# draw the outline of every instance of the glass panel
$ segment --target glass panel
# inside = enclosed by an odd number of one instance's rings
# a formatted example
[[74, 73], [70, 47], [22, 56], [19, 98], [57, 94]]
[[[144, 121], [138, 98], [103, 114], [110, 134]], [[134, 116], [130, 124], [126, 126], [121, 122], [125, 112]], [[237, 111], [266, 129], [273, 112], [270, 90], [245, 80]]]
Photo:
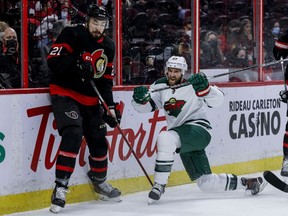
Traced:
[[[253, 25], [253, 19], [252, 0], [219, 0], [217, 1], [201, 1], [200, 21], [201, 25], [200, 40], [200, 69], [210, 75], [217, 75], [214, 73], [224, 73], [230, 71], [248, 67], [253, 65], [257, 56], [254, 52], [254, 46]], [[234, 73], [228, 76], [223, 77], [218, 81], [228, 81], [232, 82], [237, 81], [258, 81], [258, 74], [257, 70], [248, 70], [240, 73]]]
[[[288, 24], [288, 16], [287, 18], [288, 10], [288, 2], [283, 0], [265, 1], [264, 8], [264, 29], [263, 33], [264, 41], [264, 61], [267, 62], [275, 61], [273, 54], [273, 49], [275, 42], [282, 33], [287, 30]], [[265, 80], [269, 81], [270, 80], [283, 80], [283, 73], [281, 69], [281, 64], [276, 64], [278, 65], [273, 65], [265, 68]], [[285, 65], [288, 63], [284, 63]]]
[[123, 23], [122, 27], [123, 37], [122, 53], [123, 59], [123, 66], [122, 70], [123, 76], [123, 85], [146, 84], [150, 84], [159, 78], [164, 76], [164, 65], [165, 63], [171, 55], [180, 55], [185, 57], [189, 68], [191, 68], [191, 1], [156, 0], [148, 0], [144, 1], [141, 0], [137, 1], [123, 1], [122, 10]]
[[16, 3], [18, 1], [0, 1], [0, 89], [4, 89], [19, 88], [21, 87], [21, 55], [20, 57], [21, 51], [20, 49], [21, 45], [21, 25], [20, 21], [21, 19], [20, 2]]
[[29, 11], [28, 33], [29, 37], [28, 41], [29, 47], [29, 87], [47, 87], [49, 84], [49, 71], [47, 63], [47, 56], [52, 44], [65, 26], [73, 24], [81, 23], [85, 23], [86, 1], [72, 1], [68, 0], [54, 1], [37, 1], [29, 0]]

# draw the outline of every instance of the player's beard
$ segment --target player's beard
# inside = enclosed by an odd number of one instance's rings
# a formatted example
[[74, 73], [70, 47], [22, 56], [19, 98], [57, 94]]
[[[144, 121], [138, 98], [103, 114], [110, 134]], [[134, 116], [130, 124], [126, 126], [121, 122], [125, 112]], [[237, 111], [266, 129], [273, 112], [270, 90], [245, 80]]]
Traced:
[[169, 86], [171, 86], [176, 85], [180, 83], [182, 79], [182, 76], [178, 77], [174, 76], [170, 76], [169, 78], [168, 76], [168, 82]]
[[102, 34], [98, 31], [92, 31], [91, 33], [92, 37], [96, 38], [97, 39], [101, 38]]

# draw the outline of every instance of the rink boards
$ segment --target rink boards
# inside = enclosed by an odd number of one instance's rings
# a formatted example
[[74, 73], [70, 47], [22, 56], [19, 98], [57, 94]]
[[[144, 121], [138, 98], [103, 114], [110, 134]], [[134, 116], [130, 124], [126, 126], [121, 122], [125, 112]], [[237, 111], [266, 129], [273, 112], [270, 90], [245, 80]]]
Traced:
[[[0, 158], [0, 215], [10, 213], [43, 208], [50, 205], [50, 197], [54, 184], [55, 162], [60, 140], [51, 110], [48, 93], [31, 93], [25, 94], [1, 95], [0, 100]], [[207, 154], [214, 172], [227, 172], [237, 174], [243, 174], [257, 172], [267, 169], [274, 170], [279, 169], [281, 165], [282, 145], [283, 134], [285, 130], [287, 105], [279, 101], [279, 91], [283, 88], [282, 84], [270, 86], [226, 87], [220, 88], [226, 94], [224, 103], [220, 108], [207, 108], [209, 119], [212, 125], [212, 140], [207, 150]], [[143, 114], [136, 113], [131, 105], [132, 91], [114, 91], [114, 100], [123, 104], [122, 120], [120, 125], [134, 151], [153, 181], [153, 174], [157, 136], [161, 130], [165, 130], [165, 118], [162, 111], [157, 111], [153, 113]], [[109, 156], [109, 169], [108, 178], [111, 183], [119, 188], [123, 194], [150, 189], [150, 184], [120, 133], [115, 129], [108, 128]], [[70, 192], [67, 198], [69, 203], [85, 201], [99, 198], [93, 192], [86, 176], [88, 169], [88, 153], [84, 138], [76, 164], [76, 168], [70, 181]], [[175, 155], [175, 162], [171, 176], [169, 180], [169, 185], [176, 185], [190, 182], [179, 159], [179, 155]]]

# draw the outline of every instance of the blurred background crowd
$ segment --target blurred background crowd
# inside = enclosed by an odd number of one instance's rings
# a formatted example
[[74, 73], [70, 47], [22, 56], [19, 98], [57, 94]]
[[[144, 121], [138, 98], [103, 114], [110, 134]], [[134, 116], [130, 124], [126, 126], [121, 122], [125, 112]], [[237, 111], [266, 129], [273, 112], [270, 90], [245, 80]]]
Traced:
[[[192, 56], [191, 39], [193, 33], [192, 16], [193, 0], [122, 0], [122, 69], [123, 85], [151, 84], [156, 79], [164, 75], [164, 64], [171, 55], [177, 55], [184, 56], [190, 69]], [[200, 69], [243, 68], [254, 65], [256, 56], [255, 51], [255, 36], [253, 18], [253, 0], [199, 0], [200, 8], [200, 35], [199, 54]], [[47, 66], [46, 57], [51, 45], [65, 26], [76, 24], [85, 23], [85, 18], [87, 6], [92, 3], [98, 3], [94, 0], [30, 0], [28, 5], [29, 69], [29, 87], [47, 87], [49, 79], [49, 70]], [[21, 41], [21, 2], [16, 0], [0, 0], [0, 88], [18, 88], [20, 84], [17, 80], [21, 79], [20, 45]], [[287, 29], [288, 21], [288, 2], [284, 0], [266, 0], [264, 4], [263, 50], [264, 62], [275, 61], [272, 53], [274, 42], [283, 31]], [[279, 78], [272, 73], [277, 70], [277, 66], [264, 67], [265, 80], [274, 80]], [[103, 0], [102, 2], [112, 16], [114, 8], [114, 0]], [[113, 18], [105, 34], [113, 38]], [[250, 77], [245, 80], [238, 77], [230, 77], [229, 82], [254, 80]]]

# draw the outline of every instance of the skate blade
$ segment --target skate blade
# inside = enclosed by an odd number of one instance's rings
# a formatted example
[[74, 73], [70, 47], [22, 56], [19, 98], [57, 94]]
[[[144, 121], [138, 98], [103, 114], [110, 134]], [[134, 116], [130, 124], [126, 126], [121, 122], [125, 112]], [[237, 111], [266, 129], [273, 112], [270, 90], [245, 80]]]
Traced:
[[51, 203], [50, 212], [55, 213], [56, 213], [60, 212], [61, 208], [62, 207], [52, 204]]
[[115, 202], [115, 203], [119, 202], [117, 203], [122, 202], [122, 200], [120, 196], [119, 197], [111, 198], [108, 197], [103, 195], [99, 195], [99, 199], [102, 201], [111, 202]]
[[156, 200], [149, 198], [148, 203], [148, 205], [151, 205], [157, 202], [159, 200]]
[[267, 185], [269, 183], [267, 181], [263, 180], [264, 181], [260, 186], [259, 193], [261, 193]]

